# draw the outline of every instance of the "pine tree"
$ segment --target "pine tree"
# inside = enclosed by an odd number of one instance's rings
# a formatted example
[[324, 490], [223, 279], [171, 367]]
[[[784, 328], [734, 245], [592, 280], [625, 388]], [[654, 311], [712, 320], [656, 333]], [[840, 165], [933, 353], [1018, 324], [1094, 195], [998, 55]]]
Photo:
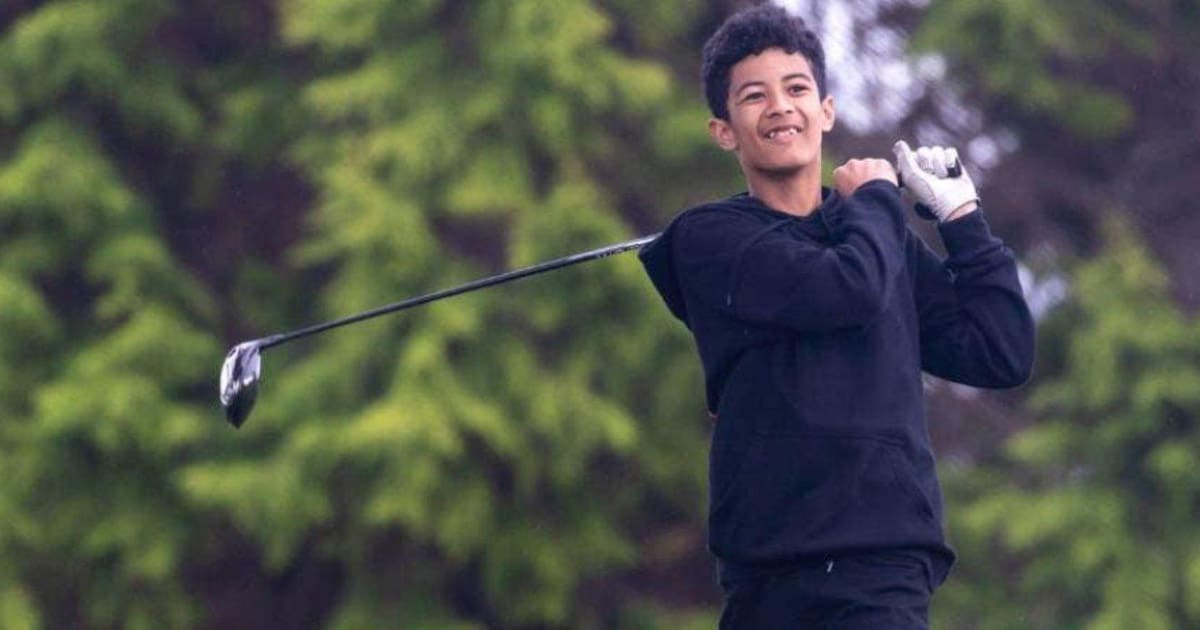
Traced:
[[1072, 301], [1047, 326], [1068, 341], [1043, 359], [1042, 368], [1053, 373], [1033, 398], [1038, 423], [1010, 438], [997, 461], [954, 478], [954, 494], [973, 496], [954, 522], [953, 533], [966, 554], [966, 574], [953, 581], [938, 606], [947, 627], [1010, 628], [1183, 628], [1200, 624], [1200, 549], [1194, 512], [1200, 498], [1200, 480], [1194, 454], [1200, 446], [1200, 390], [1200, 321], [1184, 315], [1168, 296], [1166, 277], [1125, 223], [1112, 222], [1107, 231], [1109, 246], [1102, 256], [1081, 266], [1074, 277]]
[[[334, 2], [171, 3], [165, 0], [64, 0], [0, 12], [0, 297], [4, 298], [0, 337], [0, 521], [0, 622], [6, 627], [187, 627], [221, 623], [359, 626], [646, 627], [712, 622], [707, 610], [672, 612], [643, 586], [668, 581], [713, 588], [707, 573], [687, 570], [691, 558], [705, 558], [701, 530], [707, 425], [690, 341], [657, 301], [632, 256], [611, 259], [268, 352], [263, 398], [252, 422], [237, 434], [221, 424], [213, 390], [222, 342], [327, 318], [482, 275], [650, 232], [689, 202], [729, 192], [736, 179], [716, 152], [703, 153], [705, 112], [690, 82], [682, 87], [662, 60], [704, 17], [686, 3], [612, 3], [340, 1]], [[695, 607], [712, 591], [683, 598]]]

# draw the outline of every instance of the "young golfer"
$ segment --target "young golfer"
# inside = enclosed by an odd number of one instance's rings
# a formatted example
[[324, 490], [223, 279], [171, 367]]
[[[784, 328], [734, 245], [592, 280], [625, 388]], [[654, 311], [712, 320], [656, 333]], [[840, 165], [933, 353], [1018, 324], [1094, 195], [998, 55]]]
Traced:
[[[1021, 291], [1013, 255], [989, 230], [969, 174], [954, 175], [957, 158], [953, 149], [894, 147], [897, 167], [882, 159], [849, 160], [833, 172], [834, 188], [822, 188], [822, 138], [835, 124], [834, 100], [826, 91], [823, 49], [802, 20], [768, 3], [731, 16], [708, 41], [702, 55], [712, 140], [738, 158], [749, 191], [685, 211], [639, 257], [670, 309], [693, 333], [704, 371], [708, 409], [715, 420], [710, 456], [709, 544], [726, 597], [720, 628], [926, 628], [932, 592], [946, 577], [955, 557], [943, 537], [941, 494], [924, 416], [922, 371], [977, 387], [1014, 387], [1028, 379], [1034, 352], [1034, 325]], [[913, 200], [932, 210], [949, 256], [943, 261], [908, 229], [896, 169]]]

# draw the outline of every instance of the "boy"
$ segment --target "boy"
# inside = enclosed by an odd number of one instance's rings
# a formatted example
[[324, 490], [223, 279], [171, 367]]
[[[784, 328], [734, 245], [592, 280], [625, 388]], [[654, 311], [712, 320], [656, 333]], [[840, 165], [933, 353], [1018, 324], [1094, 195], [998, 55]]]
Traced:
[[934, 213], [950, 257], [942, 261], [907, 229], [896, 170], [884, 159], [851, 160], [834, 171], [834, 190], [821, 186], [821, 142], [835, 120], [833, 98], [826, 94], [824, 58], [820, 42], [800, 19], [768, 3], [733, 15], [704, 47], [703, 71], [713, 141], [737, 157], [749, 192], [685, 211], [639, 256], [670, 309], [693, 332], [704, 371], [708, 409], [715, 420], [710, 457], [709, 548], [717, 558], [719, 582], [727, 595], [720, 628], [926, 628], [931, 592], [944, 580], [955, 557], [943, 537], [941, 495], [923, 411], [922, 371], [978, 387], [1014, 387], [1028, 379], [1034, 351], [1034, 325], [1020, 288], [1013, 254], [989, 232], [968, 174], [950, 177], [958, 158], [952, 149], [895, 147], [899, 171], [910, 194]]

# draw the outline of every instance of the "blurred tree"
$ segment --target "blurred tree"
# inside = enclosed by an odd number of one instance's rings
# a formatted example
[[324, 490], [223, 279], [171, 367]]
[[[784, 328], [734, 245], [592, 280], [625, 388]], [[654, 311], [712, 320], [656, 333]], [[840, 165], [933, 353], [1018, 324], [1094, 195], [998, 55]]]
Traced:
[[[1038, 380], [1053, 379], [1035, 394], [1036, 427], [1021, 412], [998, 411], [976, 397], [955, 409], [972, 429], [970, 460], [945, 469], [953, 539], [964, 553], [960, 569], [937, 602], [941, 625], [952, 627], [1189, 627], [1195, 624], [1194, 552], [1182, 540], [1195, 535], [1181, 505], [1195, 505], [1185, 489], [1197, 472], [1176, 466], [1164, 479], [1153, 460], [1188, 444], [1197, 409], [1175, 379], [1195, 377], [1195, 344], [1180, 343], [1194, 328], [1171, 300], [1190, 310], [1200, 304], [1194, 241], [1200, 229], [1196, 214], [1185, 211], [1196, 194], [1200, 153], [1194, 140], [1200, 121], [1195, 85], [1200, 85], [1194, 40], [1200, 32], [1200, 6], [1193, 2], [1134, 3], [1112, 0], [1062, 4], [990, 3], [942, 0], [899, 21], [916, 30], [916, 50], [939, 62], [951, 88], [931, 90], [912, 117], [943, 129], [974, 134], [962, 143], [991, 158], [982, 190], [989, 207], [1006, 209], [994, 222], [1030, 253], [1025, 261], [1062, 269], [1075, 257], [1104, 254], [1073, 277], [1073, 305], [1047, 321], [1041, 335]], [[1147, 262], [1143, 238], [1165, 269]]]
[[212, 401], [218, 342], [309, 321], [655, 229], [677, 208], [736, 187], [736, 173], [706, 145], [699, 89], [680, 86], [658, 57], [695, 67], [674, 52], [720, 9], [665, 2], [651, 13], [635, 3], [341, 1], [248, 3], [72, 0], [8, 4], [0, 11], [0, 287], [6, 306], [0, 331], [0, 469], [0, 621], [5, 627], [257, 625], [480, 625], [508, 627], [593, 627], [710, 624], [713, 587], [701, 530], [706, 427], [690, 343], [652, 296], [631, 256], [461, 300], [268, 355], [268, 374], [281, 374], [252, 423], [238, 435], [222, 427]]
[[170, 63], [137, 54], [151, 30], [168, 13], [163, 3], [126, 0], [115, 2], [67, 2], [45, 5], [11, 17], [0, 41], [0, 219], [5, 241], [0, 251], [0, 291], [4, 305], [0, 341], [0, 405], [4, 419], [0, 429], [0, 616], [5, 627], [64, 627], [82, 624], [143, 628], [184, 626], [195, 606], [177, 576], [200, 524], [172, 482], [173, 466], [201, 441], [210, 422], [191, 394], [208, 373], [219, 349], [209, 329], [216, 315], [209, 293], [171, 255], [153, 208], [137, 186], [139, 172], [122, 173], [123, 162], [112, 153], [142, 145], [149, 136], [162, 146], [185, 146], [197, 140], [203, 116]]
[[952, 486], [972, 497], [954, 521], [954, 536], [970, 559], [939, 601], [940, 626], [970, 628], [1179, 628], [1200, 626], [1200, 548], [1194, 510], [1200, 499], [1200, 472], [1195, 461], [1200, 435], [1200, 321], [1184, 316], [1167, 295], [1166, 276], [1124, 224], [1113, 221], [1106, 232], [1109, 248], [1075, 273], [1072, 303], [1055, 315], [1045, 335], [1069, 334], [1064, 352], [1042, 358], [1049, 377], [1033, 400], [1040, 422], [1007, 440], [1002, 452], [977, 470], [957, 471]]
[[[988, 628], [1135, 627], [1193, 627], [1197, 593], [1189, 517], [1197, 502], [1185, 491], [1198, 472], [1175, 459], [1171, 482], [1159, 477], [1150, 452], [1178, 453], [1194, 445], [1195, 406], [1185, 384], [1195, 381], [1198, 359], [1194, 342], [1166, 347], [1196, 333], [1181, 311], [1200, 306], [1200, 257], [1194, 256], [1200, 215], [1188, 211], [1196, 195], [1200, 157], [1195, 35], [1200, 34], [1200, 6], [1193, 2], [1138, 3], [1109, 0], [1072, 3], [858, 0], [845, 3], [796, 2], [820, 17], [832, 63], [846, 58], [850, 87], [868, 98], [868, 124], [835, 132], [833, 145], [854, 154], [875, 154], [897, 135], [961, 146], [981, 177], [989, 218], [1038, 274], [1066, 273], [1080, 257], [1104, 256], [1077, 275], [1074, 306], [1053, 315], [1042, 327], [1037, 381], [1019, 392], [997, 395], [932, 384], [930, 413], [943, 464], [952, 539], [963, 555], [958, 570], [934, 603], [938, 627]], [[889, 73], [887, 55], [896, 34], [917, 36], [908, 67]], [[1114, 396], [1109, 407], [1073, 398], [1082, 391]], [[1070, 441], [1071, 457], [1059, 462], [1046, 441]], [[1079, 327], [1081, 308], [1094, 309], [1095, 328]], [[1146, 262], [1143, 238], [1165, 269]], [[1118, 220], [1106, 239], [1099, 228], [1115, 214]], [[1026, 409], [1024, 392], [1036, 393], [1031, 415]], [[1142, 337], [1136, 343], [1123, 336], [1132, 325]], [[1140, 431], [1124, 443], [1114, 436]]]
[[[990, 206], [1006, 207], [1002, 229], [1011, 230], [1024, 246], [1047, 244], [1063, 254], [1094, 253], [1100, 244], [1097, 227], [1111, 210], [1120, 209], [1167, 267], [1174, 298], [1190, 310], [1200, 306], [1200, 257], [1194, 256], [1196, 235], [1200, 233], [1200, 214], [1188, 211], [1200, 191], [1200, 98], [1200, 50], [1194, 44], [1200, 33], [1200, 4], [1190, 0], [1142, 2], [1123, 0], [1090, 0], [1069, 3], [977, 2], [970, 0], [936, 0], [917, 18], [916, 50], [934, 54], [944, 62], [944, 72], [961, 97], [982, 115], [989, 138], [986, 144], [999, 163], [987, 173], [984, 195]], [[941, 107], [941, 125], [952, 130], [973, 117], [956, 107]]]
[[[707, 142], [697, 71], [700, 44], [739, 2], [355, 0], [61, 0], [0, 5], [0, 600], [0, 627], [366, 626], [584, 628], [712, 627], [717, 599], [701, 526], [707, 433], [693, 348], [648, 288], [632, 256], [610, 259], [328, 335], [266, 354], [268, 381], [254, 419], [238, 434], [224, 427], [212, 398], [221, 345], [659, 229], [680, 208], [740, 188], [736, 167]], [[1178, 86], [1196, 86], [1195, 3], [1093, 1], [1068, 7], [936, 0], [925, 14], [906, 0], [847, 0], [822, 4], [817, 17], [853, 18], [856, 43], [833, 70], [847, 88], [866, 77], [866, 111], [881, 110], [892, 67], [858, 65], [861, 55], [919, 28], [922, 46], [912, 111], [884, 110], [880, 127], [840, 127], [828, 146], [832, 155], [881, 154], [896, 135], [998, 145], [984, 194], [1000, 231], [1076, 254], [1099, 244], [1090, 227], [1105, 208], [1123, 208], [1166, 262], [1178, 296], [1191, 296], [1193, 214], [1182, 211], [1194, 189], [1196, 100]], [[1162, 331], [1114, 332], [1129, 303], [1104, 304], [1099, 271], [1081, 274], [1072, 315], [1095, 318], [1095, 329], [1052, 322], [1043, 336], [1043, 373], [1056, 379], [1039, 399], [1048, 427], [1113, 411], [1121, 430], [1062, 433], [1061, 449], [1083, 465], [1057, 468], [1043, 458], [1058, 435], [1019, 437], [1003, 455], [980, 450], [984, 471], [949, 468], [951, 501], [971, 504], [953, 530], [968, 560], [939, 602], [941, 617], [987, 610], [994, 625], [1109, 618], [1104, 567], [1162, 593], [1164, 619], [1194, 620], [1194, 556], [1176, 514], [1190, 500], [1178, 449], [1156, 453], [1195, 407], [1156, 369], [1109, 407], [1088, 407], [1078, 398], [1102, 377], [1082, 367], [1105, 343], [1184, 367], [1194, 346], [1156, 347], [1191, 326], [1165, 302], [1162, 279], [1119, 298], [1153, 303]], [[1023, 512], [1025, 498], [1052, 515], [1081, 504], [1152, 550], [1144, 576], [1134, 572], [1130, 546], [1108, 549], [1100, 531], [1077, 550], [1063, 532], [1092, 525], [1032, 513], [1013, 531], [994, 514]], [[1024, 598], [1039, 612], [1017, 619], [999, 608]], [[1066, 566], [1088, 578], [1064, 592]], [[980, 396], [966, 410], [972, 418], [995, 399]], [[1050, 483], [1080, 483], [1075, 494]]]
[[[699, 554], [707, 422], [702, 414], [689, 342], [647, 289], [636, 260], [625, 257], [442, 303], [421, 311], [328, 336], [287, 355], [286, 369], [239, 437], [249, 446], [228, 457], [196, 464], [183, 471], [184, 486], [199, 502], [229, 514], [263, 551], [268, 570], [283, 570], [308, 546], [341, 563], [345, 585], [331, 623], [332, 627], [483, 624], [494, 627], [612, 627], [640, 597], [629, 585], [630, 572], [674, 566]], [[312, 63], [317, 75], [303, 87], [302, 104], [313, 122], [293, 150], [319, 194], [308, 237], [292, 260], [334, 274], [315, 300], [320, 316], [330, 316], [631, 236], [630, 221], [657, 224], [665, 214], [658, 203], [698, 193], [684, 184], [664, 185], [641, 164], [658, 158], [684, 166], [704, 139], [703, 113], [689, 88], [683, 105], [668, 68], [618, 51], [608, 42], [618, 31], [635, 47], [658, 47], [691, 21], [689, 3], [674, 3], [648, 16], [638, 8], [602, 10], [591, 2], [417, 2], [346, 0], [338, 2], [295, 1], [282, 4], [282, 39]], [[653, 218], [645, 206], [621, 207], [622, 200], [656, 202]]]

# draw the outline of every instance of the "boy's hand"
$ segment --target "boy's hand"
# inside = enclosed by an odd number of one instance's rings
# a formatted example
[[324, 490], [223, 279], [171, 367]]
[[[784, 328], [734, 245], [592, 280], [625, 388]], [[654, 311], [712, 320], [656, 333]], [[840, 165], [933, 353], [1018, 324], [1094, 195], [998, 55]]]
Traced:
[[895, 143], [893, 148], [896, 158], [898, 170], [906, 188], [918, 204], [925, 205], [934, 216], [939, 222], [946, 222], [968, 213], [976, 208], [978, 200], [975, 185], [965, 170], [959, 167], [957, 176], [950, 176], [951, 167], [959, 164], [957, 152], [954, 148], [932, 147], [920, 147], [915, 152], [902, 140]]
[[843, 197], [848, 197], [863, 184], [878, 179], [885, 180], [897, 185], [897, 174], [890, 162], [880, 159], [870, 158], [866, 159], [851, 159], [841, 166], [837, 167], [833, 172], [835, 187], [838, 193]]

